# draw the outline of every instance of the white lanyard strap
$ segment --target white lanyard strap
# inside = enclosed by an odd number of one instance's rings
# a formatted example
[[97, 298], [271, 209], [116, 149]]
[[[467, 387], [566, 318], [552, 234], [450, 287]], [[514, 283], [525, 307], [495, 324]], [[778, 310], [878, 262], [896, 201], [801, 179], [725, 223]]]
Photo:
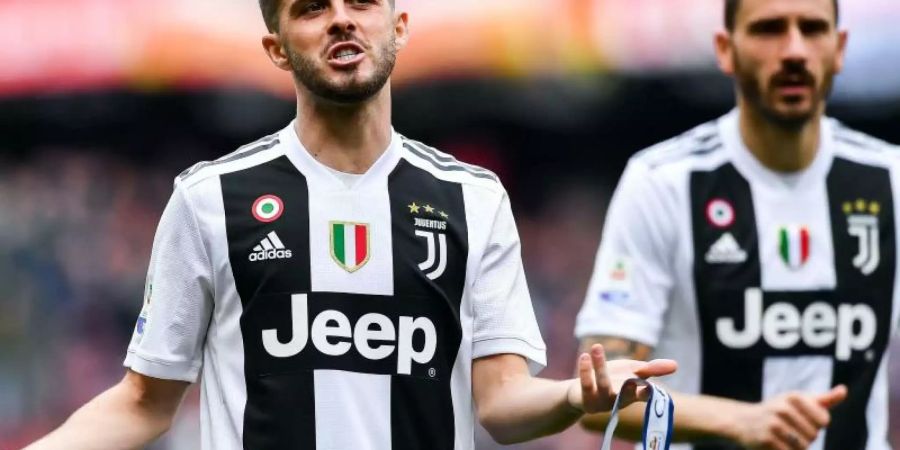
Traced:
[[[646, 404], [642, 429], [643, 450], [668, 450], [671, 442], [674, 413], [674, 404], [670, 396], [666, 391], [652, 383], [639, 378], [627, 380], [623, 387], [629, 384], [636, 384], [640, 386], [648, 386], [650, 390], [650, 396]], [[620, 394], [617, 398], [604, 434], [601, 450], [610, 450], [614, 433], [619, 421]]]

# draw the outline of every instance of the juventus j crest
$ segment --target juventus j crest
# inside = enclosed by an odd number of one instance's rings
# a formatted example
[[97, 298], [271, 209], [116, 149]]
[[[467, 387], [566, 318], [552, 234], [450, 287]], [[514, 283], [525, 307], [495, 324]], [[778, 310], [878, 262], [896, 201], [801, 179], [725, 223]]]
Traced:
[[[415, 234], [418, 238], [424, 239], [427, 250], [427, 258], [417, 266], [431, 280], [437, 279], [445, 272], [447, 265], [447, 238], [446, 234], [448, 214], [443, 211], [439, 211], [428, 203], [421, 207], [414, 202], [408, 206], [414, 218]], [[414, 217], [421, 215], [426, 217]], [[424, 218], [430, 216], [435, 218]]]
[[879, 265], [880, 261], [879, 223], [878, 216], [882, 209], [878, 202], [860, 199], [854, 202], [846, 202], [842, 207], [847, 216], [848, 226], [848, 233], [858, 239], [859, 249], [852, 262], [854, 266], [867, 276], [872, 274]]

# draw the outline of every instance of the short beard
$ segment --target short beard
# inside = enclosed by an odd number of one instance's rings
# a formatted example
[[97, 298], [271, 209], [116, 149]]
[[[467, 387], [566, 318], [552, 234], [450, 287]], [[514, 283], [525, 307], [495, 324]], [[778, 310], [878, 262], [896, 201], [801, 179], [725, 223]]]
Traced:
[[798, 131], [804, 127], [817, 116], [820, 105], [830, 94], [833, 85], [834, 73], [826, 73], [822, 89], [814, 89], [813, 93], [816, 97], [812, 99], [812, 104], [808, 113], [797, 115], [786, 115], [777, 111], [767, 103], [760, 82], [752, 73], [743, 71], [739, 59], [735, 53], [733, 60], [737, 87], [748, 105], [758, 112], [761, 117], [770, 123], [787, 131]]
[[314, 61], [292, 51], [288, 45], [284, 45], [295, 80], [317, 97], [336, 104], [349, 105], [361, 103], [370, 99], [380, 92], [387, 82], [396, 64], [397, 48], [396, 41], [393, 37], [381, 50], [382, 58], [376, 61], [375, 73], [367, 80], [359, 81], [355, 72], [347, 83], [340, 84], [331, 82], [321, 75], [321, 71], [317, 69]]

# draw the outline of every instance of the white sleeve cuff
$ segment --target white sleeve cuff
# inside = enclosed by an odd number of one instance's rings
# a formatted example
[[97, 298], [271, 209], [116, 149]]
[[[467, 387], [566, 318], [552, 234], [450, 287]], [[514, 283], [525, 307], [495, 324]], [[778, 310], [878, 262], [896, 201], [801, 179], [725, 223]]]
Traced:
[[134, 351], [129, 351], [123, 365], [138, 373], [151, 377], [168, 380], [183, 381], [191, 383], [195, 383], [199, 375], [202, 363], [198, 361], [187, 361], [177, 362], [165, 361], [141, 355]]
[[496, 338], [483, 338], [473, 343], [473, 360], [478, 358], [500, 354], [516, 354], [527, 358], [529, 369], [532, 375], [537, 375], [546, 365], [546, 349], [542, 346], [538, 347], [521, 338], [513, 337], [498, 337]]

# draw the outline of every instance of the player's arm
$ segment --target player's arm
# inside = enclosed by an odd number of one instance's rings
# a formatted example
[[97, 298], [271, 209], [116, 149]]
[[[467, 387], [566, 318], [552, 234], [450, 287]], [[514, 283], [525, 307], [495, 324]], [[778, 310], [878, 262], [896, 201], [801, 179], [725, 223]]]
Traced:
[[[481, 423], [499, 443], [519, 442], [560, 431], [576, 422], [584, 410], [593, 412], [611, 409], [614, 399], [612, 389], [618, 389], [628, 376], [657, 376], [675, 371], [674, 362], [618, 362], [606, 367], [600, 346], [589, 355], [581, 354], [579, 378], [566, 381], [553, 381], [531, 377], [546, 362], [545, 349], [535, 317], [521, 259], [520, 243], [509, 200], [505, 192], [479, 192], [473, 194], [483, 199], [490, 199], [489, 195], [499, 195], [491, 200], [496, 202], [494, 208], [473, 208], [471, 223], [492, 223], [485, 236], [473, 240], [485, 239], [486, 243], [476, 274], [468, 293], [473, 315], [472, 336], [472, 391]], [[631, 396], [650, 394], [639, 389]]]
[[[477, 359], [473, 363], [473, 394], [480, 422], [496, 441], [502, 444], [512, 444], [560, 432], [573, 424], [586, 412], [610, 411], [626, 379], [637, 377], [645, 378], [670, 374], [676, 370], [676, 362], [669, 360], [659, 360], [648, 362], [621, 360], [607, 363], [602, 346], [598, 345], [578, 357], [578, 378], [561, 381], [531, 377], [524, 357], [511, 354], [498, 354]], [[649, 394], [647, 388], [630, 384], [623, 392], [622, 405], [646, 399]]]
[[212, 269], [189, 198], [181, 187], [177, 187], [160, 220], [154, 241], [144, 298], [144, 304], [128, 349], [124, 365], [129, 368], [123, 380], [82, 407], [57, 430], [28, 449], [128, 449], [141, 448], [167, 430], [188, 385], [196, 381], [202, 365], [202, 351], [213, 308]]
[[24, 450], [77, 450], [81, 449], [100, 450], [120, 450], [141, 448], [167, 431], [189, 383], [181, 381], [163, 380], [145, 376], [129, 370], [119, 383], [96, 397], [79, 409], [60, 427], [42, 439], [29, 446]]
[[[669, 391], [675, 405], [674, 428], [674, 441], [685, 442], [728, 440], [753, 449], [806, 449], [816, 437], [819, 431], [830, 423], [829, 408], [843, 400], [847, 391], [842, 385], [824, 394], [788, 393], [761, 403], [750, 403], [706, 395], [690, 395]], [[607, 348], [607, 356], [612, 364], [617, 357], [632, 360], [648, 359], [651, 351], [650, 347], [636, 342], [614, 337], [590, 337], [582, 340], [582, 348], [589, 348], [598, 343]], [[634, 405], [620, 411], [620, 421], [616, 431], [617, 437], [636, 441], [640, 439], [644, 411]], [[582, 426], [589, 430], [601, 432], [605, 429], [610, 414], [585, 415], [581, 420]]]

